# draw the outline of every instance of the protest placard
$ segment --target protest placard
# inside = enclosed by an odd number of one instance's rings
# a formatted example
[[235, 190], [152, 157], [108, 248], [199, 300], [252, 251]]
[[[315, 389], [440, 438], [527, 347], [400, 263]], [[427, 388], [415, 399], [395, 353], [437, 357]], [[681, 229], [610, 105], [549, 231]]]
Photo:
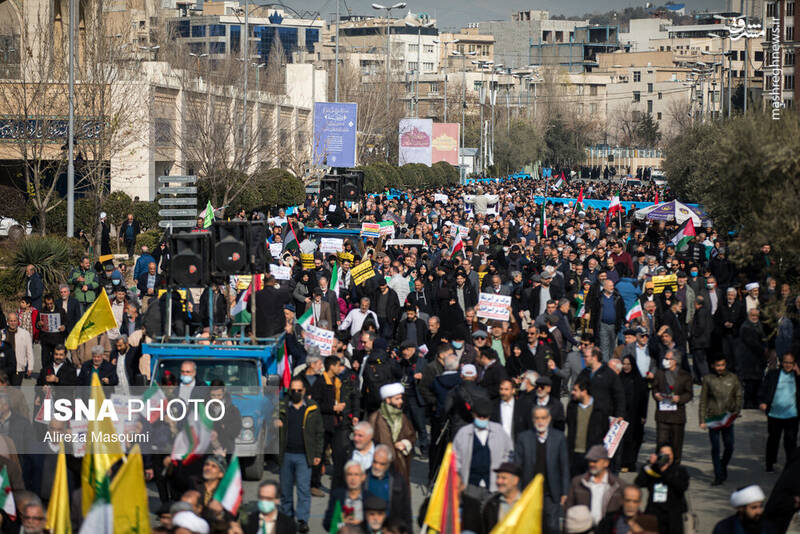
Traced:
[[38, 315], [44, 324], [44, 332], [57, 332], [61, 326], [61, 319], [59, 313], [43, 313]]
[[379, 224], [380, 229], [379, 231], [381, 236], [394, 236], [395, 231], [394, 222], [392, 221], [384, 221]]
[[613, 458], [614, 455], [629, 425], [627, 421], [620, 419], [613, 424], [612, 424], [603, 440], [603, 444], [607, 451], [609, 458]]
[[343, 250], [343, 239], [339, 238], [328, 238], [324, 237], [320, 239], [320, 244], [319, 248], [322, 253], [335, 253], [339, 252]]
[[310, 270], [315, 267], [313, 254], [307, 254], [301, 253], [300, 256], [302, 268], [306, 270]]
[[483, 318], [508, 321], [509, 317], [509, 307], [511, 303], [511, 296], [505, 295], [500, 295], [481, 292], [479, 298], [477, 316]]
[[434, 203], [436, 202], [440, 202], [443, 204], [448, 204], [448, 196], [444, 194], [435, 193], [434, 196]]
[[305, 332], [304, 337], [306, 344], [312, 346], [319, 347], [321, 356], [331, 356], [334, 333], [333, 331], [320, 328], [313, 325], [307, 325], [304, 329]]
[[380, 237], [380, 227], [379, 223], [375, 223], [364, 222], [362, 225], [360, 234], [362, 237], [375, 238]]
[[270, 274], [272, 274], [275, 279], [280, 280], [290, 280], [291, 276], [291, 268], [288, 266], [281, 266], [273, 264], [270, 264]]
[[367, 260], [351, 268], [351, 277], [353, 281], [356, 285], [362, 285], [366, 281], [373, 277], [375, 274], [370, 260]]
[[277, 258], [281, 255], [283, 247], [283, 243], [270, 243], [269, 247], [270, 253], [273, 258]]
[[666, 287], [670, 287], [673, 292], [677, 291], [677, 276], [678, 275], [674, 274], [667, 275], [653, 276], [652, 281], [654, 284], [654, 294], [661, 294]]

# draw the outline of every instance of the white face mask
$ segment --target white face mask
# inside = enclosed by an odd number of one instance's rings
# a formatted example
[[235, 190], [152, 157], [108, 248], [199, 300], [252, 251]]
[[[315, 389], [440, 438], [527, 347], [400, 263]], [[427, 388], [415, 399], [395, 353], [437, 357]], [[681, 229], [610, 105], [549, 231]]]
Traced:
[[667, 370], [671, 369], [671, 364], [672, 360], [669, 360], [666, 359], [662, 360], [662, 367]]

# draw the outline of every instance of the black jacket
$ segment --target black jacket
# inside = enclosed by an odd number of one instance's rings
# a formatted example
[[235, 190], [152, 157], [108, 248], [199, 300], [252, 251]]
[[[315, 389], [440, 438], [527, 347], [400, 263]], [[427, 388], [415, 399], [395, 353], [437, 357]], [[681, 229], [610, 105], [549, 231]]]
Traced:
[[139, 371], [139, 361], [141, 357], [141, 346], [136, 347], [130, 346], [124, 355], [120, 355], [116, 347], [110, 352], [109, 360], [114, 366], [123, 365], [125, 370], [125, 374], [129, 385], [134, 386], [144, 385], [144, 380]]
[[626, 404], [625, 393], [622, 384], [618, 375], [606, 365], [604, 363], [593, 375], [588, 367], [583, 370], [578, 377], [584, 376], [590, 380], [590, 392], [596, 403], [604, 407], [612, 417], [626, 417]]
[[[519, 398], [515, 398], [512, 414], [512, 434], [510, 437], [512, 441], [516, 440], [520, 433], [530, 428], [531, 424], [531, 412], [525, 408], [530, 408], [529, 404]], [[503, 400], [499, 398], [494, 401], [494, 405], [490, 420], [497, 423], [502, 424], [500, 407]]]
[[285, 317], [283, 308], [286, 303], [290, 302], [291, 294], [288, 285], [283, 285], [279, 288], [272, 286], [268, 286], [256, 292], [256, 298], [250, 300], [250, 310], [252, 314], [252, 303], [255, 302], [256, 308], [256, 337], [268, 337], [277, 335], [281, 333], [285, 325]]
[[[769, 413], [777, 388], [778, 383], [782, 369], [776, 369], [768, 371], [761, 385], [759, 393], [759, 404], [766, 404], [767, 406], [765, 413]], [[800, 411], [800, 376], [793, 372], [791, 374], [795, 382], [795, 396], [796, 408]]]
[[[594, 399], [592, 413], [589, 419], [586, 444], [586, 452], [594, 445], [601, 444], [609, 428], [609, 413], [605, 409], [603, 404]], [[576, 436], [578, 403], [573, 400], [568, 404], [567, 411], [567, 445], [570, 453], [574, 453]]]
[[132, 226], [133, 230], [133, 241], [135, 242], [137, 237], [140, 232], [140, 226], [138, 220], [134, 219], [132, 223], [126, 219], [121, 225], [118, 234], [121, 237], [127, 242], [128, 242], [127, 230], [128, 226]]
[[500, 383], [508, 377], [505, 367], [501, 365], [499, 360], [495, 359], [489, 367], [485, 369], [479, 382], [479, 386], [483, 387], [488, 393], [490, 400], [495, 400], [499, 398], [499, 389]]
[[[637, 486], [648, 489], [648, 499], [645, 513], [656, 515], [659, 525], [659, 532], [663, 534], [683, 534], [682, 514], [687, 511], [687, 505], [685, 495], [689, 487], [689, 474], [683, 466], [672, 464], [664, 472], [653, 474], [649, 473], [646, 465], [642, 467], [635, 480]], [[654, 488], [658, 483], [667, 486], [666, 502], [654, 502]]]
[[[414, 322], [416, 326], [416, 336], [413, 341], [417, 348], [425, 344], [427, 336], [427, 327], [425, 321], [419, 318], [417, 318]], [[408, 320], [404, 319], [398, 322], [395, 340], [396, 344], [399, 345], [406, 340], [409, 322]]]
[[[737, 298], [733, 303], [729, 305], [726, 300], [720, 303], [714, 316], [718, 335], [733, 337], [737, 336], [740, 328], [746, 317], [744, 304]], [[732, 327], [728, 328], [724, 326], [726, 322], [732, 323]]]
[[[296, 534], [297, 530], [296, 524], [293, 518], [285, 515], [279, 511], [278, 512], [274, 534]], [[259, 513], [257, 509], [248, 515], [246, 524], [243, 527], [244, 534], [259, 534]]]
[[699, 349], [709, 349], [711, 346], [711, 338], [714, 327], [714, 323], [710, 311], [710, 304], [705, 304], [702, 308], [696, 309], [690, 325], [690, 336], [689, 343], [692, 350]]
[[16, 362], [15, 349], [8, 342], [0, 341], [0, 367], [7, 373], [9, 377], [13, 376], [16, 371]]
[[135, 330], [133, 331], [130, 330], [129, 325], [130, 320], [127, 312], [123, 312], [121, 323], [119, 328], [120, 334], [125, 334], [123, 335], [129, 336], [136, 330], [142, 329], [142, 315], [139, 313], [134, 321]]
[[[345, 501], [347, 497], [348, 491], [346, 487], [342, 486], [343, 487], [333, 487], [330, 492], [328, 504], [323, 517], [322, 525], [325, 532], [329, 532], [330, 530], [333, 515], [337, 502], [341, 503], [342, 509], [344, 509]], [[371, 495], [369, 492], [362, 488], [361, 493], [362, 504], [365, 502], [367, 497]]]
[[[97, 369], [98, 375], [102, 385], [114, 386], [118, 385], [118, 378], [115, 366], [109, 362], [105, 360], [101, 362], [101, 366]], [[88, 360], [81, 365], [80, 373], [78, 377], [78, 385], [83, 386], [91, 386], [93, 368], [93, 364], [92, 360]], [[108, 384], [104, 384], [102, 381], [103, 378], [108, 378], [109, 380]]]
[[[77, 379], [76, 368], [68, 359], [64, 363], [55, 375], [58, 379], [57, 385], [62, 386], [72, 386], [77, 384]], [[46, 376], [54, 374], [54, 365], [52, 363], [40, 371], [36, 384], [38, 386], [43, 386], [49, 384], [46, 380]]]
[[[71, 331], [82, 315], [80, 305], [78, 301], [74, 297], [70, 296], [67, 302], [67, 319], [65, 332], [68, 336]], [[56, 303], [58, 307], [62, 307], [63, 300], [59, 298], [58, 302]]]
[[[557, 501], [568, 493], [570, 482], [570, 473], [567, 443], [564, 433], [551, 427], [548, 430], [548, 434], [545, 443], [546, 472], [545, 479], [551, 498]], [[535, 474], [537, 446], [538, 437], [535, 430], [527, 430], [519, 435], [515, 442], [514, 453], [515, 463], [522, 468], [521, 487], [526, 487], [533, 479]]]
[[[537, 286], [530, 291], [528, 302], [528, 309], [530, 312], [532, 318], [533, 318], [539, 315], [541, 303], [540, 301], [541, 289], [542, 286]], [[550, 299], [557, 301], [564, 296], [563, 287], [551, 283], [549, 287]]]
[[[605, 295], [601, 290], [593, 300], [589, 303], [590, 319], [590, 327], [599, 343], [599, 325], [601, 321], [602, 313], [602, 301]], [[612, 296], [615, 308], [615, 330], [618, 332], [622, 327], [626, 313], [625, 304], [620, 294], [615, 290]]]

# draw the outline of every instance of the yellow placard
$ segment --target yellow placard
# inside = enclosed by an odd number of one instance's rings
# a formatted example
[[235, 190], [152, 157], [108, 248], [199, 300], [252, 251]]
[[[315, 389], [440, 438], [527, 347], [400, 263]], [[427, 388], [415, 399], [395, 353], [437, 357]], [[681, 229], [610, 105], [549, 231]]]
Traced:
[[673, 291], [677, 291], [677, 275], [675, 274], [668, 275], [654, 276], [653, 275], [652, 280], [654, 284], [654, 294], [659, 294], [663, 292], [666, 287], [670, 287]]
[[488, 272], [489, 271], [478, 271], [479, 281], [479, 287], [482, 287], [484, 277], [485, 277]]
[[302, 268], [306, 270], [310, 270], [315, 267], [314, 260], [314, 254], [309, 254], [301, 253], [300, 256]]
[[341, 251], [343, 252], [336, 253], [341, 261], [345, 261], [346, 260], [352, 262], [354, 259], [354, 255], [351, 253], [345, 252]]
[[374, 276], [375, 276], [374, 269], [373, 271], [371, 260], [366, 260], [361, 263], [351, 268], [351, 276], [353, 281], [356, 285], [360, 285]]

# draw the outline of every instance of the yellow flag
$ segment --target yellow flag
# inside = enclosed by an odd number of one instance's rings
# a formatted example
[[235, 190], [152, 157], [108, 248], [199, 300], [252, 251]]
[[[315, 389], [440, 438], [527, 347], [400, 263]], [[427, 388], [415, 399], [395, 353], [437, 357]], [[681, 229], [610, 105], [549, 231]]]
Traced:
[[151, 532], [150, 527], [148, 501], [143, 472], [143, 466], [141, 453], [138, 443], [131, 450], [127, 457], [127, 461], [119, 470], [114, 477], [110, 487], [111, 498], [114, 520], [114, 532], [135, 532], [139, 534], [147, 534]]
[[543, 496], [543, 475], [539, 474], [533, 480], [525, 489], [519, 499], [510, 510], [503, 520], [492, 529], [491, 534], [539, 534], [543, 533], [542, 524]]
[[[103, 438], [117, 433], [112, 422], [109, 418], [98, 421], [90, 420], [88, 424], [86, 448], [82, 464], [81, 480], [82, 488], [82, 509], [85, 516], [95, 499], [96, 488], [100, 483], [112, 465], [124, 457], [122, 446], [118, 441], [107, 440]], [[91, 397], [94, 401], [98, 411], [105, 398], [97, 373], [92, 374], [92, 392]]]
[[75, 350], [79, 345], [96, 337], [113, 328], [117, 327], [116, 321], [112, 312], [110, 303], [104, 290], [100, 289], [100, 294], [89, 308], [74, 326], [67, 339], [65, 345], [68, 350]]
[[67, 472], [66, 461], [63, 442], [61, 443], [51, 492], [51, 496], [47, 510], [47, 515], [46, 528], [49, 532], [61, 534], [71, 534], [70, 504], [69, 499], [68, 477]]
[[428, 528], [437, 532], [460, 532], [460, 527], [458, 513], [459, 506], [458, 499], [458, 478], [455, 464], [455, 456], [452, 450], [452, 443], [448, 443], [447, 447], [438, 471], [434, 487], [430, 497], [424, 523]]

